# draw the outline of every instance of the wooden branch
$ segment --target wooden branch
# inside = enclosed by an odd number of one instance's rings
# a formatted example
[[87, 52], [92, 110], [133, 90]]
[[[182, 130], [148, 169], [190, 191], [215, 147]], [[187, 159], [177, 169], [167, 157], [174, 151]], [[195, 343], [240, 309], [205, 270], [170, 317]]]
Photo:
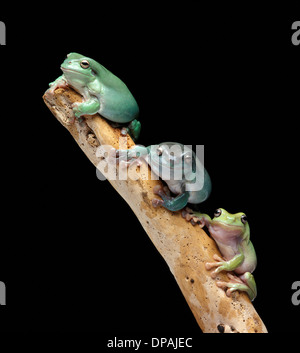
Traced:
[[[135, 214], [146, 232], [167, 263], [199, 325], [203, 332], [267, 332], [266, 328], [246, 294], [235, 292], [231, 297], [227, 297], [223, 289], [217, 287], [214, 279], [210, 277], [210, 272], [205, 269], [205, 263], [211, 261], [215, 253], [220, 255], [214, 241], [198, 226], [193, 226], [184, 219], [179, 212], [171, 212], [162, 207], [156, 208], [152, 206], [151, 200], [156, 197], [153, 193], [154, 186], [162, 182], [158, 180], [151, 180], [149, 167], [145, 163], [141, 166], [131, 166], [142, 176], [137, 180], [108, 180], [118, 193], [124, 198]], [[114, 128], [104, 119], [97, 114], [91, 117], [87, 117], [80, 123], [75, 119], [72, 109], [72, 103], [82, 100], [80, 95], [70, 88], [58, 88], [52, 94], [48, 89], [43, 98], [46, 104], [53, 114], [72, 135], [79, 146], [96, 167], [103, 160], [103, 156], [97, 156], [97, 148], [100, 144], [125, 149], [135, 145], [128, 135], [126, 144], [119, 147], [120, 129]], [[226, 281], [228, 280], [225, 274], [220, 273], [218, 279]], [[98, 168], [104, 174], [104, 164]]]

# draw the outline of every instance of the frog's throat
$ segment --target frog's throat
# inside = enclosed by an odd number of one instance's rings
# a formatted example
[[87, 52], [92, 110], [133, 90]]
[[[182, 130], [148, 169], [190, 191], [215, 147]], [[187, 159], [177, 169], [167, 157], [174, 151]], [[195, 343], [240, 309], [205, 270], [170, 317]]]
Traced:
[[234, 234], [237, 233], [241, 233], [243, 230], [243, 226], [239, 225], [230, 224], [220, 221], [215, 222], [214, 226], [216, 226], [216, 224], [226, 231]]

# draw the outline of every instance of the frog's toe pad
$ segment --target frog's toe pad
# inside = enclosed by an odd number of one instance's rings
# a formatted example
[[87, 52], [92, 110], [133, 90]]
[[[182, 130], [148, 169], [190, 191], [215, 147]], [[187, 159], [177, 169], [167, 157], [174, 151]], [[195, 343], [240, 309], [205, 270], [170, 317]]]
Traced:
[[126, 136], [128, 132], [128, 129], [125, 127], [123, 127], [120, 132], [120, 133], [122, 136]]
[[214, 266], [215, 268], [215, 263], [212, 263], [208, 262], [204, 264], [206, 265], [205, 266], [206, 270], [211, 270]]
[[225, 290], [227, 287], [228, 283], [223, 281], [217, 281], [216, 284], [219, 288], [221, 288]]
[[221, 271], [218, 271], [218, 267], [222, 265], [222, 263], [220, 262], [207, 262], [206, 264], [205, 262], [205, 267], [208, 271], [212, 269], [217, 267], [217, 269], [211, 273], [211, 277], [214, 278], [216, 278], [217, 274]]
[[219, 262], [223, 262], [225, 260], [219, 256], [220, 255], [214, 254], [213, 257], [213, 259]]
[[73, 109], [78, 107], [80, 104], [80, 102], [76, 102], [72, 103], [71, 107], [73, 108]]
[[154, 198], [153, 200], [152, 198], [152, 206], [156, 208], [163, 205], [164, 203], [164, 201]]
[[238, 290], [239, 289], [234, 286], [234, 285], [229, 282], [217, 281], [216, 284], [219, 288], [221, 288], [225, 291], [227, 296], [230, 297], [231, 297], [231, 296], [233, 292]]

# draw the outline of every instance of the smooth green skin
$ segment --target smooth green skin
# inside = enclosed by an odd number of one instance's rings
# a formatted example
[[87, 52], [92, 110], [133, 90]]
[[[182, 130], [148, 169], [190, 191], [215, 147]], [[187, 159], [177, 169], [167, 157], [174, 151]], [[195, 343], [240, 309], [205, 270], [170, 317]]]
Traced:
[[[209, 196], [211, 192], [211, 181], [209, 175], [204, 168], [204, 182], [201, 190], [193, 191], [187, 191], [185, 190], [188, 184], [193, 184], [200, 173], [199, 169], [196, 169], [197, 165], [195, 162], [197, 158], [194, 152], [181, 144], [172, 142], [166, 142], [158, 145], [148, 146], [150, 147], [137, 146], [128, 150], [118, 150], [117, 153], [123, 154], [123, 160], [130, 161], [136, 158], [143, 157], [151, 167], [151, 171], [165, 181], [171, 191], [178, 196], [174, 197], [170, 197], [161, 191], [157, 193], [163, 201], [159, 204], [171, 211], [178, 211], [184, 208], [188, 203], [197, 204], [206, 200]], [[181, 148], [182, 153], [179, 153], [178, 158], [174, 158], [166, 152], [174, 145], [176, 145]], [[176, 170], [181, 172], [177, 174], [184, 177], [180, 180], [176, 180], [171, 176], [175, 176]], [[195, 167], [191, 168], [185, 167], [186, 164], [190, 164], [193, 163]], [[157, 152], [160, 147], [162, 153], [160, 156]], [[169, 180], [164, 179], [164, 175], [170, 176]], [[202, 163], [198, 160], [198, 167]], [[118, 161], [122, 160], [120, 157]], [[188, 175], [185, 173], [191, 173]]]
[[[138, 104], [125, 84], [117, 77], [103, 66], [94, 60], [77, 53], [70, 53], [60, 67], [64, 74], [50, 84], [52, 93], [58, 87], [62, 87], [69, 85], [75, 89], [79, 93], [83, 96], [83, 102], [73, 104], [73, 110], [75, 117], [79, 119], [84, 115], [93, 115], [97, 113], [111, 121], [118, 123], [130, 123], [128, 129], [135, 141], [140, 134], [141, 124], [136, 119], [139, 113], [139, 109]], [[81, 65], [86, 59], [90, 66], [84, 69]]]
[[243, 283], [237, 283], [237, 281], [227, 282], [222, 282], [223, 286], [226, 283], [226, 287], [230, 288], [230, 293], [235, 290], [246, 291], [250, 299], [254, 300], [257, 294], [256, 284], [252, 273], [256, 267], [257, 261], [255, 250], [250, 240], [250, 228], [248, 222], [244, 224], [241, 220], [244, 213], [231, 214], [225, 210], [220, 208], [221, 212], [221, 215], [212, 219], [208, 215], [195, 212], [194, 213], [200, 220], [202, 226], [206, 226], [208, 229], [210, 234], [216, 242], [222, 255], [226, 261], [220, 261], [213, 263], [208, 263], [206, 267], [209, 269], [213, 267], [217, 267], [213, 274], [213, 278], [218, 273], [222, 271], [234, 271], [239, 277]]

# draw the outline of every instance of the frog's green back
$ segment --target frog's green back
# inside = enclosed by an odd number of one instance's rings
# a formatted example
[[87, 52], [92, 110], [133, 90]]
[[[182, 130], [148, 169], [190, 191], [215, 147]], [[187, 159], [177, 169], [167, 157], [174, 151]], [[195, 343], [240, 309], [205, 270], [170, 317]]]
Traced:
[[110, 71], [102, 65], [96, 61], [90, 58], [87, 58], [96, 74], [98, 76], [101, 83], [102, 90], [102, 94], [99, 98], [102, 103], [100, 110], [100, 114], [116, 122], [123, 123], [129, 122], [138, 117], [139, 113], [139, 108], [137, 103], [135, 99], [124, 82], [116, 76]]

